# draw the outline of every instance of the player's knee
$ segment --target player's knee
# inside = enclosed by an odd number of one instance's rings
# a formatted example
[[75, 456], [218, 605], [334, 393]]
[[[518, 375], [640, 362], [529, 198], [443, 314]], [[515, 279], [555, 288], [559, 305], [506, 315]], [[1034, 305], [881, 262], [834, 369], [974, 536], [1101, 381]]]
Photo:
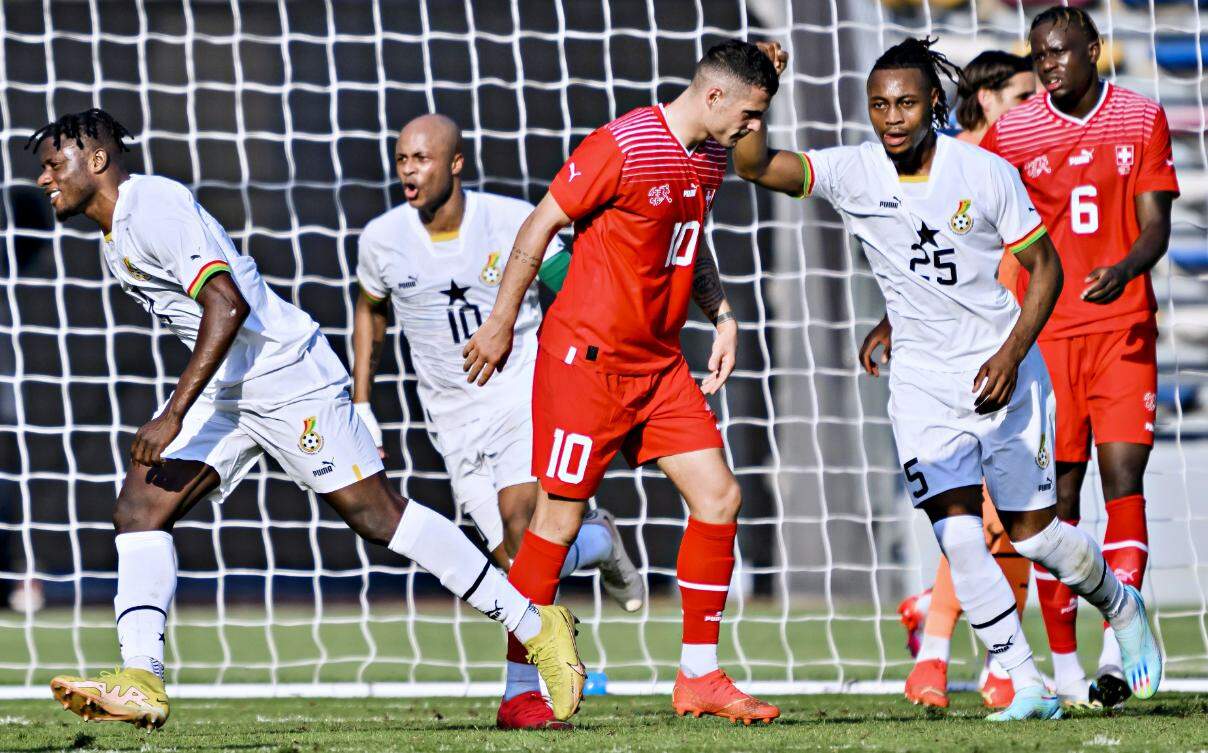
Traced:
[[119, 494], [115, 504], [112, 518], [116, 534], [170, 529], [172, 520], [170, 511], [162, 509], [153, 500], [141, 498], [137, 495], [124, 491]]
[[742, 503], [741, 491], [735, 479], [731, 477], [706, 504], [701, 511], [704, 522], [732, 522], [737, 519]]
[[387, 547], [398, 528], [407, 501], [400, 495], [384, 495], [347, 513], [346, 521], [353, 531], [368, 542]]
[[1122, 462], [1110, 467], [1101, 464], [1102, 484], [1105, 499], [1109, 501], [1123, 497], [1143, 493], [1144, 464], [1129, 462]]

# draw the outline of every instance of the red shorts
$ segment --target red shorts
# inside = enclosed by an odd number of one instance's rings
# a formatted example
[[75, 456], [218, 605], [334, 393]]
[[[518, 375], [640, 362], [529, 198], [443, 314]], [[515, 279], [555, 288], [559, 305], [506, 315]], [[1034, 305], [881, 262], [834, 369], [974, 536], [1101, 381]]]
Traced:
[[586, 499], [593, 495], [618, 449], [633, 467], [664, 457], [724, 445], [715, 418], [683, 358], [661, 372], [637, 375], [614, 374], [575, 364], [567, 364], [540, 348], [536, 360], [533, 390], [533, 474], [548, 493], [575, 499]]
[[1085, 462], [1089, 460], [1092, 435], [1096, 445], [1112, 442], [1126, 442], [1153, 446], [1157, 380], [1156, 355], [1156, 324], [1149, 320], [1134, 325], [1129, 329], [1040, 341], [1039, 345], [1050, 374], [1056, 400], [1056, 430], [1055, 459], [1060, 462]]

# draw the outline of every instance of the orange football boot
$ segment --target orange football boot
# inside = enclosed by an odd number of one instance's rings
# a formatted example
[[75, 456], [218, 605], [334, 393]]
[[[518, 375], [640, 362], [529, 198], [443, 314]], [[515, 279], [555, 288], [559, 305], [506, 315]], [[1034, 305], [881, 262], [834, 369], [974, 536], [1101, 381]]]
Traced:
[[1014, 690], [1012, 680], [1008, 677], [1000, 677], [988, 671], [984, 680], [981, 685], [980, 692], [985, 708], [1000, 709], [1010, 706], [1014, 698]]
[[688, 678], [682, 671], [678, 671], [672, 695], [673, 708], [680, 717], [689, 714], [697, 718], [706, 714], [723, 717], [734, 723], [742, 721], [746, 726], [757, 720], [769, 724], [780, 715], [780, 710], [775, 706], [764, 702], [739, 690], [723, 670], [719, 669], [697, 678]]
[[950, 705], [947, 690], [947, 663], [939, 659], [931, 659], [916, 663], [906, 681], [905, 688], [905, 698], [915, 704], [940, 708], [946, 708]]

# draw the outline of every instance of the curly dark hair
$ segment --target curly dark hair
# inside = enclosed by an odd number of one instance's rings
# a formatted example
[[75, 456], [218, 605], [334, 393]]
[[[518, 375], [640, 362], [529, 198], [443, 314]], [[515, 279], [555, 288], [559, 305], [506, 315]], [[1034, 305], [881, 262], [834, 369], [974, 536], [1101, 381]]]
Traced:
[[60, 149], [64, 139], [73, 140], [80, 149], [84, 148], [83, 138], [87, 137], [95, 141], [111, 141], [122, 151], [129, 151], [122, 139], [133, 138], [132, 134], [110, 114], [98, 108], [92, 108], [83, 112], [67, 114], [35, 131], [28, 140], [24, 148], [36, 151], [44, 140], [51, 139], [56, 150]]
[[937, 128], [944, 128], [948, 126], [949, 106], [940, 76], [941, 73], [953, 83], [957, 83], [961, 74], [960, 68], [950, 62], [942, 53], [931, 49], [938, 39], [927, 37], [923, 38], [908, 38], [887, 50], [875, 62], [872, 70], [916, 69], [922, 72], [928, 84], [939, 92], [937, 101], [932, 110], [932, 123]]

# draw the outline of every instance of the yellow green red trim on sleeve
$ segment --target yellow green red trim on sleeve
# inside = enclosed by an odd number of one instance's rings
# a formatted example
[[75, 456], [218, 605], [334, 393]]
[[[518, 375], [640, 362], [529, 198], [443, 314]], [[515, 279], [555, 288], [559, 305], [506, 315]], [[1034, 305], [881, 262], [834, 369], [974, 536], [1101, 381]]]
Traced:
[[813, 192], [815, 179], [815, 173], [810, 158], [803, 152], [796, 152], [796, 153], [802, 164], [804, 176], [802, 190], [796, 197], [801, 198], [809, 197]]
[[385, 296], [380, 297], [375, 295], [367, 290], [364, 285], [358, 284], [361, 294], [368, 299], [371, 303], [376, 304], [380, 303], [385, 300]]
[[1042, 221], [1033, 229], [1020, 239], [1012, 243], [1005, 244], [1005, 250], [1016, 255], [1027, 248], [1047, 233], [1047, 231]]
[[188, 287], [186, 291], [190, 298], [196, 299], [201, 290], [211, 277], [217, 274], [224, 272], [231, 274], [231, 267], [226, 262], [219, 260], [215, 260], [207, 263], [199, 270], [193, 281]]

